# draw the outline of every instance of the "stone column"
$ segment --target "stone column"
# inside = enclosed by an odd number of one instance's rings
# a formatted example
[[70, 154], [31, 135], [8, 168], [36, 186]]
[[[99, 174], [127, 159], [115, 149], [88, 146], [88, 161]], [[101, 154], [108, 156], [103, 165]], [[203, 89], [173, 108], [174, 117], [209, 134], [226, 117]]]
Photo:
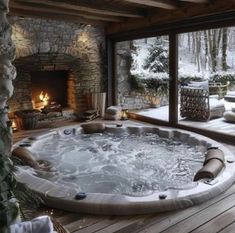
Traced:
[[11, 36], [12, 33], [10, 24], [8, 22], [6, 16], [8, 12], [8, 8], [9, 0], [0, 0], [0, 154], [4, 156], [9, 156], [10, 154], [12, 143], [12, 138], [11, 127], [10, 123], [8, 119], [8, 108], [7, 103], [8, 99], [12, 96], [13, 92], [13, 88], [12, 81], [16, 76], [16, 72], [15, 67], [10, 63], [14, 60], [15, 54], [15, 47], [12, 41]]
[[16, 71], [14, 67], [11, 62], [14, 60], [15, 52], [15, 48], [13, 43], [11, 39], [11, 28], [7, 20], [6, 15], [8, 12], [8, 8], [9, 0], [0, 0], [0, 233], [9, 233], [9, 225], [17, 221], [18, 211], [18, 205], [14, 196], [13, 192], [15, 181], [14, 183], [13, 169], [12, 164], [9, 158], [11, 153], [12, 141], [12, 134], [11, 125], [8, 119], [8, 110], [7, 103], [8, 99], [12, 96], [13, 92], [13, 88], [12, 81], [16, 76]]

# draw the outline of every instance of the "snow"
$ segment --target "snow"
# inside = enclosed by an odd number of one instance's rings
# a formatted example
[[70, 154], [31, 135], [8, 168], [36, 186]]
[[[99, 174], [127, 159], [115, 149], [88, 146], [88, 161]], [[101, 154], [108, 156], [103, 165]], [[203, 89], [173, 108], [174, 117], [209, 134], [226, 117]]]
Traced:
[[[193, 46], [192, 33], [185, 33], [179, 35], [179, 77], [199, 77], [203, 79], [210, 79], [214, 74], [208, 62], [209, 58], [205, 56], [205, 42], [203, 33], [200, 34], [200, 38], [201, 48], [199, 56], [199, 65], [196, 61], [194, 52], [192, 48]], [[148, 69], [144, 69], [143, 66], [147, 57], [150, 55], [149, 49], [153, 46], [156, 39], [156, 37], [152, 37], [150, 38], [142, 39], [133, 41], [134, 46], [136, 47], [136, 51], [132, 53], [133, 62], [131, 72], [131, 74], [143, 79], [155, 78], [160, 79], [168, 79], [169, 77], [168, 73], [157, 73], [153, 72]], [[234, 57], [235, 49], [235, 27], [230, 27], [228, 35], [228, 44], [226, 62], [227, 60], [228, 70], [226, 71], [222, 71], [221, 59], [222, 57], [222, 42], [220, 43], [219, 50], [217, 58], [217, 69], [216, 74], [222, 75], [231, 74], [235, 74], [235, 55]], [[164, 47], [168, 47], [168, 36], [162, 37], [162, 42]], [[190, 49], [189, 46], [189, 40], [190, 42]], [[190, 35], [190, 40], [188, 39]]]

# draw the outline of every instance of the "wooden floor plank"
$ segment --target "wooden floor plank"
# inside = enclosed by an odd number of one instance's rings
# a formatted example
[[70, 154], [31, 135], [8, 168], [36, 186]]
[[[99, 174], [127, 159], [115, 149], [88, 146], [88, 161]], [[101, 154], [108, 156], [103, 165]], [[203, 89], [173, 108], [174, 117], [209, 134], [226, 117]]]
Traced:
[[127, 218], [126, 216], [109, 216], [111, 217], [104, 218], [100, 221], [94, 224], [82, 229], [80, 229], [74, 232], [75, 233], [91, 233], [96, 232], [105, 228], [115, 223]]
[[173, 226], [162, 232], [167, 233], [173, 233], [178, 232], [183, 233], [187, 233], [192, 231], [198, 227], [206, 223], [211, 219], [216, 217], [227, 210], [235, 205], [235, 193], [224, 199], [222, 200], [214, 204], [214, 205], [209, 208], [207, 208], [190, 217], [189, 217]]
[[215, 218], [211, 220], [205, 224], [193, 231], [191, 232], [194, 233], [214, 233], [218, 232], [222, 230], [234, 222], [235, 222], [235, 207], [233, 207]]
[[66, 225], [74, 221], [83, 218], [78, 214], [72, 213], [68, 213], [62, 216], [63, 217], [56, 218], [59, 223], [63, 225]]
[[[142, 233], [156, 233], [161, 232], [168, 228], [177, 224], [192, 216], [193, 216], [199, 212], [208, 208], [212, 208], [214, 204], [222, 200], [224, 200], [235, 193], [235, 185], [233, 185], [230, 189], [218, 196], [208, 201], [192, 207], [182, 210], [167, 212], [167, 218], [155, 224], [146, 225], [144, 229], [140, 229], [140, 230], [135, 232]], [[154, 217], [158, 218], [158, 214]]]
[[162, 221], [167, 218], [167, 217], [169, 213], [165, 212], [165, 213], [152, 214], [150, 217], [146, 218], [144, 218], [140, 221], [133, 227], [132, 228], [130, 232], [134, 232], [132, 233], [138, 232], [146, 228], [146, 226], [149, 226], [154, 225]]
[[107, 227], [98, 231], [95, 232], [98, 233], [130, 233], [133, 226], [134, 225], [143, 218], [141, 217], [143, 216], [138, 215], [140, 216], [130, 217], [132, 216], [126, 216], [126, 219], [122, 220]]
[[79, 219], [69, 223], [65, 225], [64, 225], [66, 229], [68, 229], [71, 233], [75, 232], [79, 229], [81, 229], [86, 228], [86, 227], [94, 224], [102, 220], [102, 216], [84, 216]]
[[231, 224], [222, 230], [217, 233], [234, 233], [235, 231], [235, 222]]

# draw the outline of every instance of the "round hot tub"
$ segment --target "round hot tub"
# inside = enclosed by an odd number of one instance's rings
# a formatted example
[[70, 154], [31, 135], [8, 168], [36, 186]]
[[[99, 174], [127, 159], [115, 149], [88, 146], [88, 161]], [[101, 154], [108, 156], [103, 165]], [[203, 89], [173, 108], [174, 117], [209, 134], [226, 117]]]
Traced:
[[[92, 123], [79, 126], [62, 127], [37, 136], [25, 139], [14, 145], [15, 149], [20, 148], [22, 153], [30, 154], [39, 165], [36, 169], [20, 165], [17, 170], [17, 178], [19, 182], [26, 183], [28, 187], [39, 193], [43, 198], [48, 206], [81, 213], [107, 214], [118, 215], [153, 213], [184, 208], [203, 202], [223, 192], [233, 184], [235, 167], [233, 154], [221, 144], [208, 138], [191, 132], [165, 127], [106, 125], [102, 123]], [[205, 160], [205, 156], [210, 148], [222, 154], [223, 159], [212, 154]], [[209, 173], [218, 163], [220, 168], [214, 174]], [[208, 173], [207, 168], [209, 159], [212, 163]]]

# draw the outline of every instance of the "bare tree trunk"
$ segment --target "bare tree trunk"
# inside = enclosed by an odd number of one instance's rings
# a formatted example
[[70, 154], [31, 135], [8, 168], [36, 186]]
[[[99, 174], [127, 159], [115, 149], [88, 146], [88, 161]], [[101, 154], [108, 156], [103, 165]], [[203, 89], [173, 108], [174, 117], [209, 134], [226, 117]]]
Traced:
[[211, 29], [213, 30], [208, 30], [208, 34], [209, 46], [210, 57], [212, 72], [216, 72], [217, 66], [217, 60], [219, 52], [220, 43], [222, 34], [222, 29]]
[[208, 51], [208, 63], [210, 64], [209, 67], [210, 71], [212, 71], [211, 67], [212, 69], [212, 60], [211, 56], [212, 52], [212, 38], [211, 33], [212, 35], [211, 30], [207, 30], [208, 45], [209, 50]]
[[192, 52], [195, 56], [195, 49], [196, 41], [195, 36], [196, 38], [195, 32], [193, 32], [191, 33], [192, 37]]
[[196, 47], [195, 52], [196, 61], [198, 69], [198, 72], [201, 72], [201, 33], [199, 32], [195, 32], [196, 36], [196, 45], [195, 43]]
[[216, 29], [218, 30], [214, 29], [217, 31], [216, 35], [217, 33], [217, 38], [215, 42], [217, 42], [216, 45], [216, 55], [218, 58], [219, 52], [220, 44], [222, 36], [223, 29], [218, 29], [220, 30]]
[[228, 28], [223, 28], [222, 37], [222, 69], [223, 71], [227, 71], [227, 55], [228, 39]]
[[212, 71], [214, 72], [216, 71], [217, 63], [217, 55], [216, 40], [216, 29], [214, 30], [212, 30], [212, 42], [211, 55], [212, 67]]
[[179, 34], [178, 37], [178, 46], [181, 47], [184, 41], [183, 42], [184, 38], [184, 34]]
[[190, 53], [191, 49], [191, 37], [190, 33], [187, 33], [188, 39], [188, 50]]
[[204, 33], [204, 37], [205, 51], [205, 70], [208, 70], [209, 57], [207, 56], [209, 55], [208, 50], [209, 52], [208, 43], [208, 36], [207, 31], [203, 31]]

